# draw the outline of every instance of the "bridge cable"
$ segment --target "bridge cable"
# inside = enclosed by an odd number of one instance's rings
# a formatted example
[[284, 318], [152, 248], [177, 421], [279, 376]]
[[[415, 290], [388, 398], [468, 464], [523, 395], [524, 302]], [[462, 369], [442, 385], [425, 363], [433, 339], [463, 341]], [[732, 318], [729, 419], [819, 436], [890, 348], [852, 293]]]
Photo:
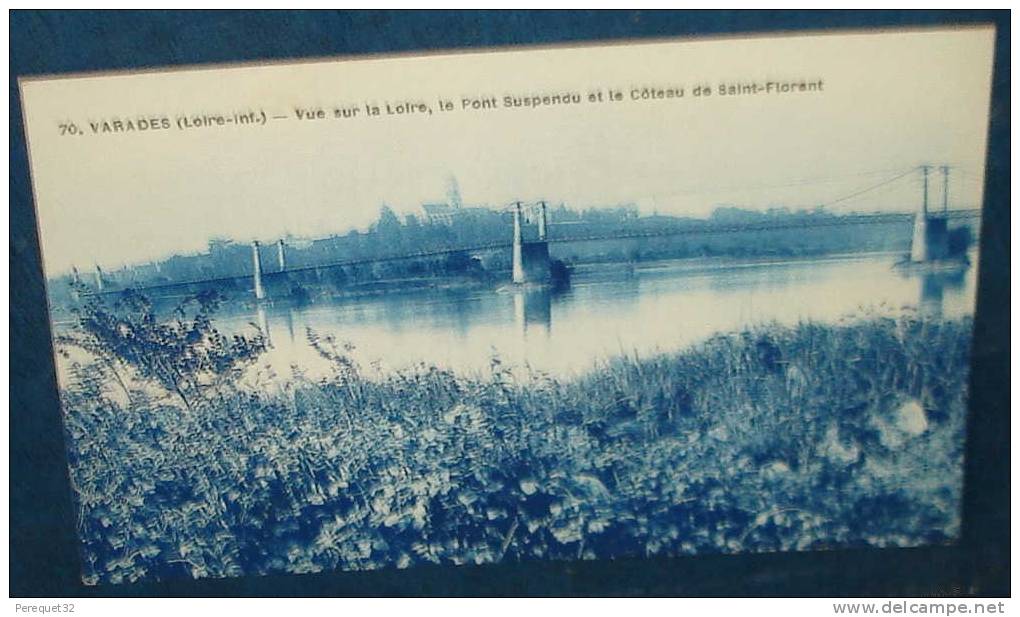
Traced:
[[918, 168], [913, 168], [892, 178], [859, 190], [844, 196], [819, 205], [819, 207], [824, 208], [849, 200], [877, 189], [890, 184], [907, 176], [915, 172]]

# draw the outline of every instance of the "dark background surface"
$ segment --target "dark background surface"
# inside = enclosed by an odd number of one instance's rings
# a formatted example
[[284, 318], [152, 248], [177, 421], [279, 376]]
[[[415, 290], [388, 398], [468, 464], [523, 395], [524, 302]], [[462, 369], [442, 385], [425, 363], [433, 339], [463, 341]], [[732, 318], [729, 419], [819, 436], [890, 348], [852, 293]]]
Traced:
[[[1009, 218], [1010, 122], [1009, 11], [364, 11], [12, 11], [10, 15], [10, 592], [11, 596], [183, 596], [504, 595], [619, 595], [940, 596], [1009, 594]], [[17, 83], [18, 76], [255, 60], [656, 37], [853, 28], [947, 25], [993, 23], [998, 27], [982, 237], [967, 449], [963, 539], [958, 546], [921, 548], [587, 562], [511, 564], [474, 567], [421, 567], [409, 570], [211, 580], [88, 588], [80, 585], [75, 517], [72, 511], [39, 250]]]

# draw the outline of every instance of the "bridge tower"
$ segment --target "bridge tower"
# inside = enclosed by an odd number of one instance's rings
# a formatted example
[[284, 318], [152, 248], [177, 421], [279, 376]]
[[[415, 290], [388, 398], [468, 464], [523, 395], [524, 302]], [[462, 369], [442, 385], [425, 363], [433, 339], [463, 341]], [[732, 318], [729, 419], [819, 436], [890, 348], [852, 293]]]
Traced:
[[541, 241], [545, 241], [547, 236], [547, 209], [545, 201], [540, 201], [540, 210], [538, 224], [538, 239]]
[[512, 257], [512, 282], [516, 284], [520, 284], [525, 282], [525, 278], [523, 262], [523, 249], [522, 216], [522, 207], [520, 202], [516, 202], [514, 206], [513, 215], [513, 234]]
[[252, 244], [253, 271], [254, 291], [256, 300], [262, 301], [265, 297], [265, 291], [262, 278], [262, 270], [259, 247], [259, 243], [256, 239]]
[[948, 207], [949, 185], [949, 166], [943, 165], [941, 169], [943, 177], [943, 215], [948, 216]]
[[546, 230], [547, 226], [545, 206], [544, 202], [540, 204], [540, 214], [538, 222], [538, 239], [533, 241], [525, 241], [522, 225], [522, 206], [521, 202], [515, 202], [513, 213], [513, 242], [512, 265], [512, 280], [514, 284], [537, 283], [549, 283], [551, 276], [550, 262]]
[[283, 272], [286, 268], [285, 247], [284, 241], [282, 238], [277, 241], [277, 255], [278, 261], [279, 271]]
[[943, 209], [941, 213], [934, 214], [929, 211], [929, 176], [930, 168], [927, 164], [921, 167], [922, 173], [922, 200], [919, 209], [915, 215], [910, 257], [911, 262], [920, 263], [945, 259], [948, 253], [948, 167], [944, 165], [941, 169], [943, 173]]

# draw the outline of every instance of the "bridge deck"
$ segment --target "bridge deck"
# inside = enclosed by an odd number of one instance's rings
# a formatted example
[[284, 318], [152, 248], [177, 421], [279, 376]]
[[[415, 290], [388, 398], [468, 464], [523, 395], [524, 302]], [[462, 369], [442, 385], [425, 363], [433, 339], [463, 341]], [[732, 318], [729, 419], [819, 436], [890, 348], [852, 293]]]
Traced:
[[[730, 233], [777, 231], [797, 229], [827, 228], [845, 226], [877, 224], [910, 223], [914, 217], [914, 213], [883, 213], [834, 217], [830, 220], [807, 220], [782, 223], [740, 224], [694, 224], [658, 230], [580, 236], [548, 237], [546, 241], [550, 243], [572, 243], [698, 235], [710, 235]], [[480, 252], [510, 249], [512, 245], [510, 241], [462, 247], [454, 247], [379, 257], [348, 260], [296, 267], [262, 273], [263, 278], [272, 278], [288, 274], [406, 260], [437, 257], [466, 252]], [[252, 277], [251, 271], [224, 277], [162, 283], [134, 288], [139, 291], [174, 289], [172, 288], [228, 283]], [[946, 213], [947, 218], [954, 220], [980, 218], [980, 209], [951, 210]], [[114, 289], [99, 292], [103, 295], [117, 293], [121, 290]]]

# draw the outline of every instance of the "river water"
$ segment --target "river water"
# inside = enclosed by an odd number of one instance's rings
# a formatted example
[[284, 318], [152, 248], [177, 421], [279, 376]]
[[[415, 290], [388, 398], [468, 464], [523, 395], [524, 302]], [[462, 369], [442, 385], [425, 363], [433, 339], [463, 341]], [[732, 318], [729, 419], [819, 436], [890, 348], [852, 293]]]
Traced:
[[268, 332], [271, 347], [259, 365], [286, 379], [295, 365], [312, 378], [325, 373], [327, 365], [307, 342], [307, 329], [353, 345], [352, 357], [370, 373], [403, 368], [423, 363], [472, 374], [487, 371], [495, 356], [505, 365], [563, 376], [584, 372], [598, 362], [623, 354], [643, 356], [678, 350], [717, 334], [774, 322], [793, 325], [800, 320], [831, 322], [870, 314], [893, 315], [912, 310], [934, 318], [973, 315], [977, 264], [954, 274], [909, 273], [893, 266], [901, 255], [886, 253], [789, 260], [689, 259], [652, 262], [632, 266], [617, 264], [576, 267], [569, 289], [559, 292], [542, 289], [454, 289], [393, 293], [368, 298], [321, 300], [303, 306], [286, 303], [227, 307], [216, 322], [224, 333], [253, 332], [255, 323]]

